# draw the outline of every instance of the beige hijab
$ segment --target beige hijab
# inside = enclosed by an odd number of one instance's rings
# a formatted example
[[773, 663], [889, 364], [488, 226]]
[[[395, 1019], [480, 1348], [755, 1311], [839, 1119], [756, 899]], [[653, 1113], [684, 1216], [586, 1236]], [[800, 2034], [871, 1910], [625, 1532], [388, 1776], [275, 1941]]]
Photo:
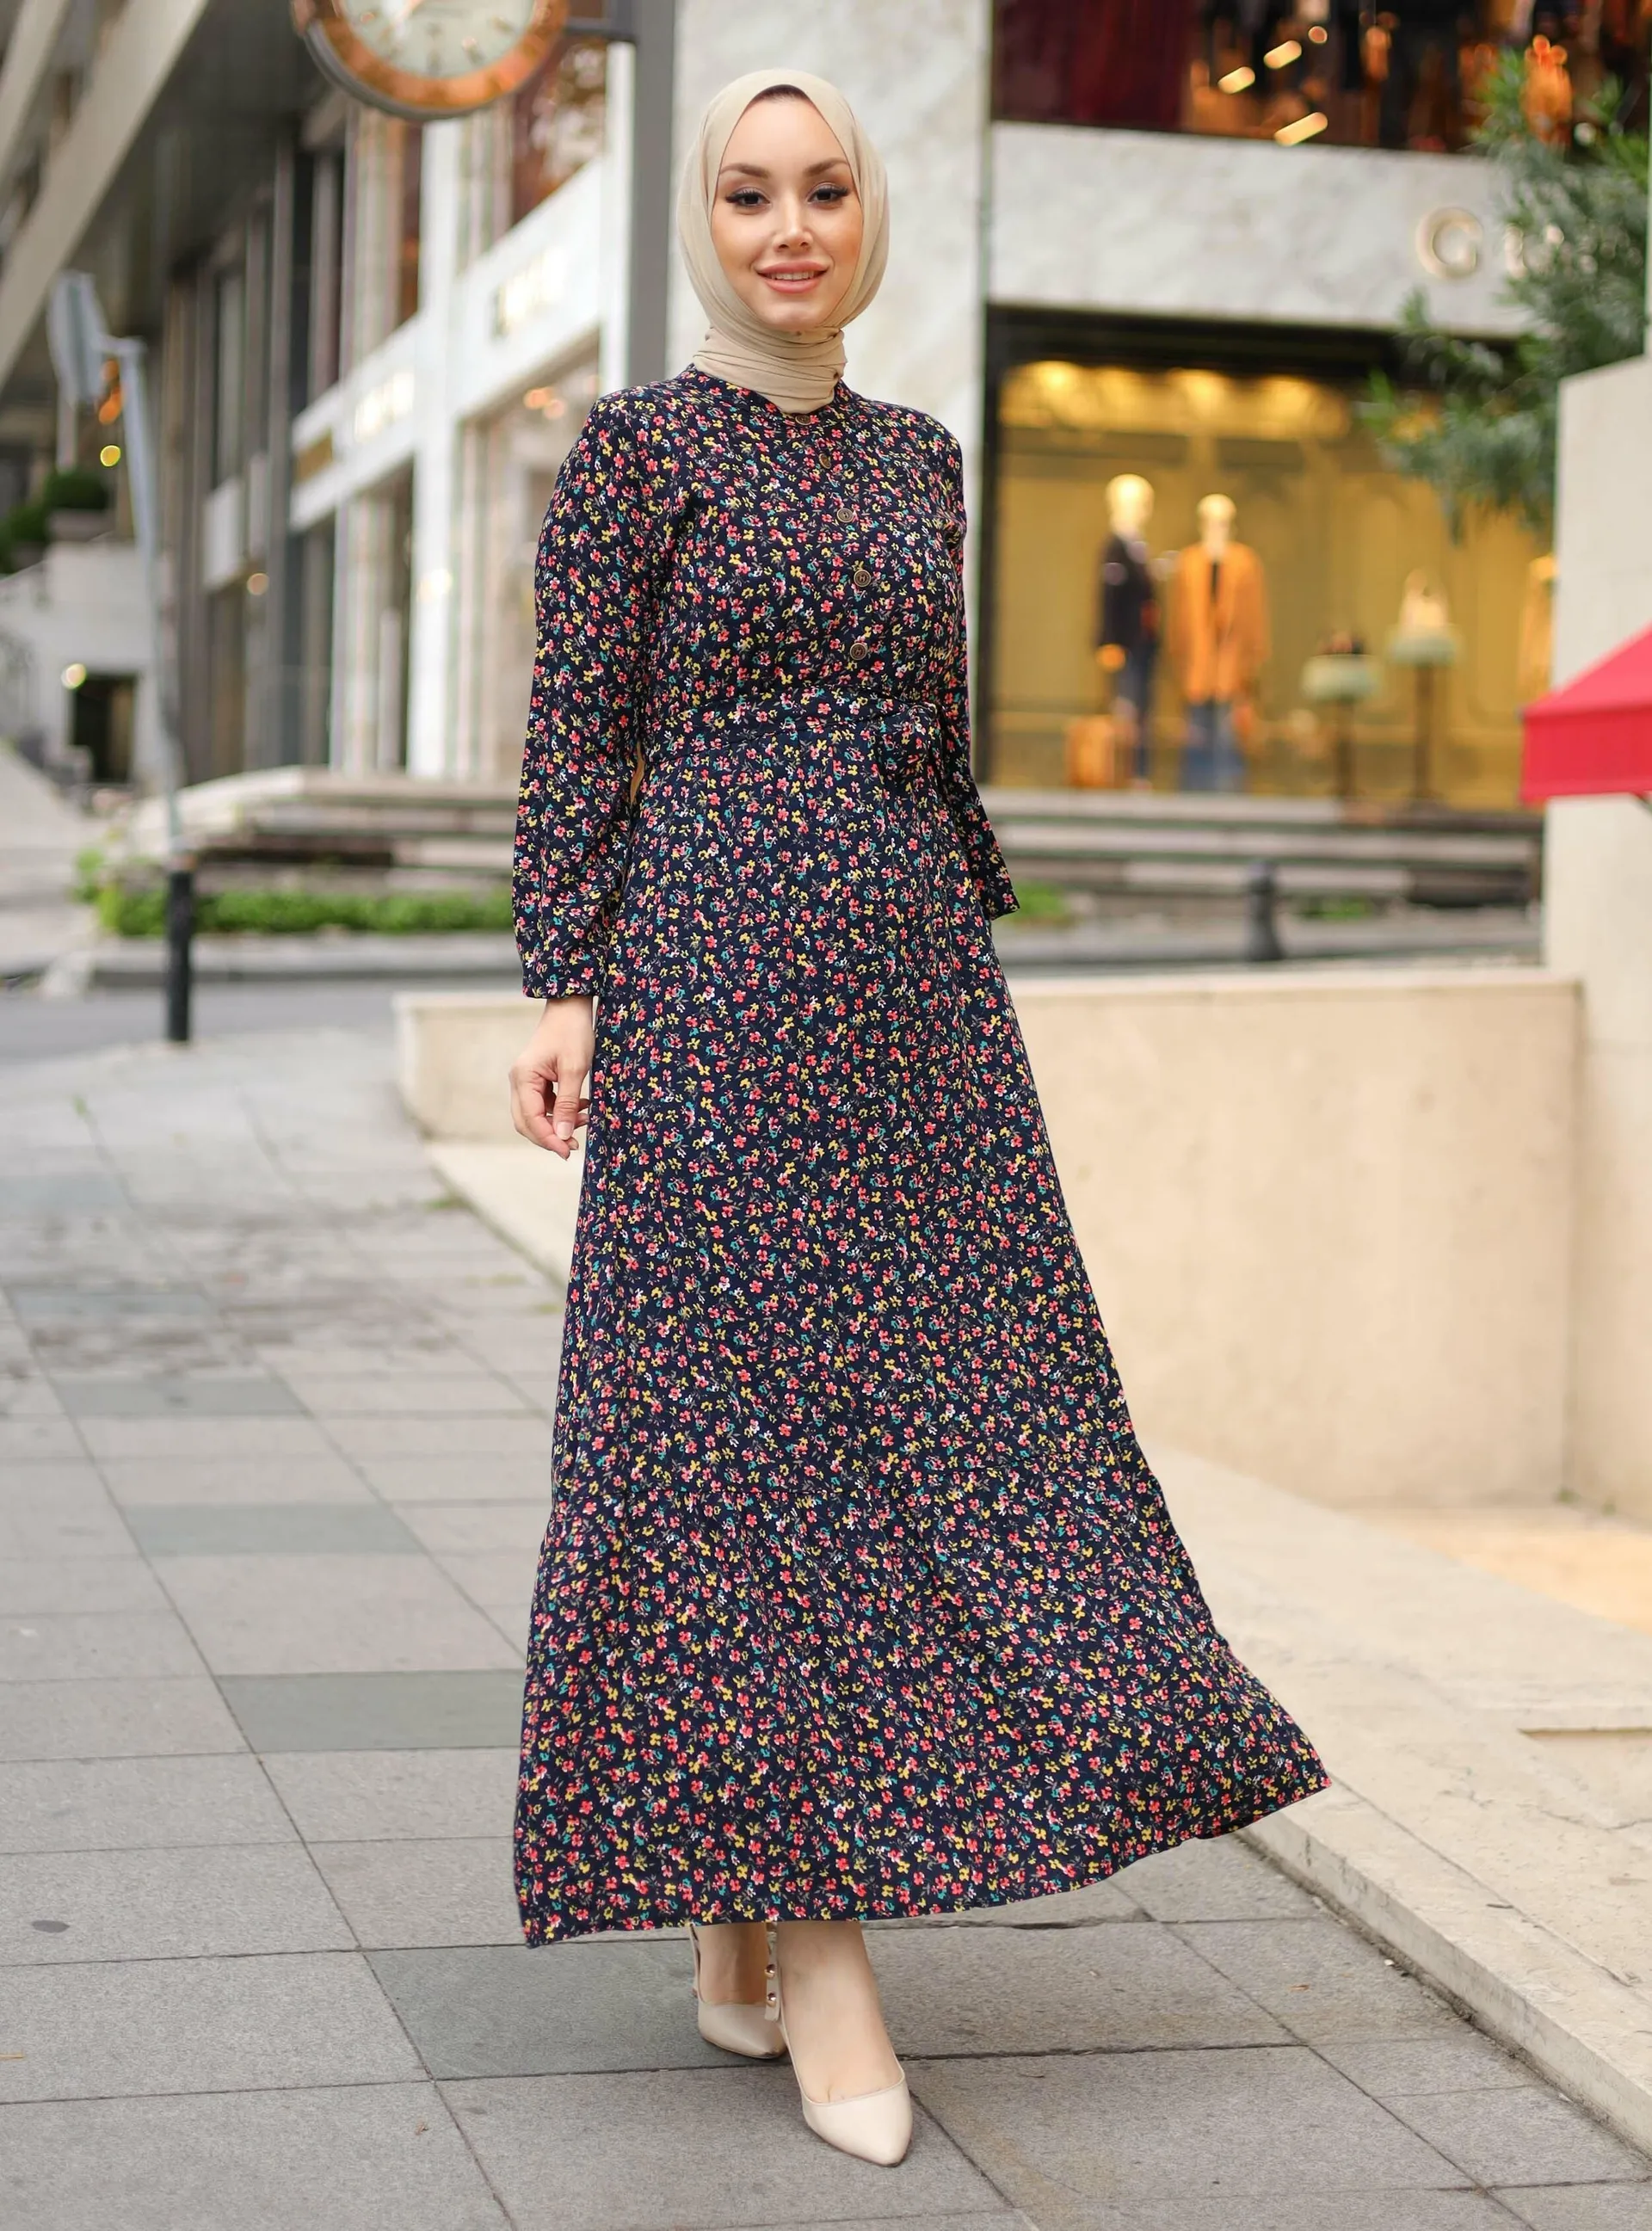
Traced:
[[[703, 372], [764, 395], [786, 412], [807, 414], [830, 401], [845, 363], [841, 328], [867, 307], [882, 281], [888, 249], [888, 204], [884, 168], [840, 91], [822, 78], [794, 68], [749, 72], [729, 83], [709, 102], [682, 178], [678, 200], [678, 232], [690, 277], [711, 326], [693, 361]], [[858, 263], [832, 326], [796, 335], [766, 326], [736, 294], [722, 267], [711, 235], [710, 213], [723, 156], [736, 124], [752, 101], [766, 90], [793, 85], [813, 104], [842, 146], [862, 205], [865, 231]]]

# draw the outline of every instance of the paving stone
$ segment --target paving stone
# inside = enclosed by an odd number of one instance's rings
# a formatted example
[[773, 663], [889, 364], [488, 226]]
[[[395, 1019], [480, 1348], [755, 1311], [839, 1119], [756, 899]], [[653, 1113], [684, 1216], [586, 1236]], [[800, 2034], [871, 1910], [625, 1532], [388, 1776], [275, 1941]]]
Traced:
[[513, 1551], [537, 1559], [544, 1537], [547, 1514], [537, 1505], [511, 1501], [411, 1504], [402, 1514], [405, 1523], [433, 1555], [449, 1557]]
[[0, 2218], [33, 2231], [221, 2231], [232, 2224], [256, 2231], [506, 2231], [505, 2219], [433, 2085], [398, 2083], [350, 2087], [39, 2105], [0, 2108]]
[[0, 2098], [43, 2099], [398, 2081], [422, 2074], [411, 2049], [361, 1955], [321, 1952], [92, 1964], [9, 1973], [3, 2020], [8, 2050], [23, 2053], [21, 2060], [0, 2060]]
[[189, 1416], [178, 1414], [162, 1417], [85, 1417], [74, 1428], [98, 1461], [168, 1458], [221, 1460], [232, 1458], [323, 1457], [338, 1454], [318, 1422], [303, 1416]]
[[0, 1219], [7, 1222], [47, 1217], [79, 1217], [106, 1210], [120, 1210], [127, 1205], [125, 1190], [113, 1176], [100, 1169], [88, 1169], [83, 1173], [0, 1176]]
[[1465, 2022], [1453, 2033], [1423, 2039], [1319, 2043], [1320, 2054], [1372, 2096], [1388, 2102], [1422, 2093], [1461, 2092], [1481, 2088], [1518, 2088], [1539, 2082], [1531, 2070]]
[[162, 1458], [105, 1461], [100, 1468], [114, 1501], [123, 1507], [269, 1505], [282, 1502], [366, 1504], [373, 1500], [371, 1490], [357, 1472], [334, 1452], [302, 1456]]
[[362, 1554], [347, 1559], [327, 1555], [194, 1556], [168, 1563], [165, 1585], [209, 1665], [228, 1676], [428, 1672], [502, 1668], [513, 1663], [512, 1654], [488, 1620], [433, 1564], [423, 1557]]
[[0, 1618], [0, 1682], [45, 1682], [87, 1678], [188, 1676], [201, 1672], [200, 1659], [184, 1626], [170, 1608], [154, 1612], [16, 1615]]
[[1443, 2002], [1390, 1963], [1370, 1945], [1328, 1917], [1292, 1921], [1180, 1924], [1183, 1939], [1299, 2036], [1312, 2042], [1417, 2038], [1457, 2034], [1461, 2023]]
[[1639, 2182], [1502, 2189], [1495, 2196], [1532, 2231], [1652, 2231], [1652, 2183]]
[[477, 1607], [496, 1604], [509, 1607], [519, 1603], [527, 1609], [534, 1594], [539, 1563], [539, 1551], [514, 1550], [438, 1556], [435, 1561], [441, 1571]]
[[512, 1647], [519, 1661], [525, 1661], [531, 1624], [531, 1596], [525, 1592], [509, 1604], [483, 1604], [480, 1607]]
[[513, 1749], [274, 1754], [264, 1761], [266, 1770], [301, 1833], [311, 1843], [473, 1839], [510, 1833], [519, 1769], [518, 1755]]
[[0, 1464], [9, 1465], [35, 1462], [72, 1461], [84, 1458], [87, 1450], [75, 1424], [66, 1418], [53, 1417], [38, 1419], [0, 1419]]
[[1321, 2207], [1320, 2224], [1341, 2228], [1340, 2194], [1465, 2186], [1469, 2180], [1309, 2050], [1290, 2046], [1223, 2051], [1137, 2052], [1030, 2059], [957, 2059], [908, 2064], [913, 2090], [1008, 2200], [1026, 2209], [1043, 2231], [1092, 2231], [1105, 2208], [1145, 2200], [1223, 2200], [1239, 2223], [1260, 2228], [1256, 2197], [1291, 2193]]
[[312, 1337], [300, 1326], [284, 1341], [265, 1341], [254, 1349], [259, 1364], [295, 1382], [308, 1378], [342, 1380], [442, 1376], [471, 1380], [490, 1368], [486, 1361], [468, 1351], [444, 1332], [432, 1329], [427, 1338], [409, 1340], [405, 1325], [378, 1342], [356, 1343], [330, 1334]]
[[897, 2173], [858, 2161], [821, 2144], [804, 2126], [789, 2067], [757, 2068], [726, 2064], [720, 2069], [450, 2083], [443, 2092], [518, 2231], [667, 2231], [808, 2222], [848, 2225], [957, 2217], [1000, 2231], [1005, 2202], [935, 2124], [919, 2113], [911, 2152]]
[[1136, 1926], [1023, 1932], [999, 1929], [895, 1930], [879, 1934], [872, 1953], [891, 2038], [903, 2056], [1103, 2051], [1126, 2047], [1248, 2045], [1285, 2041], [1282, 2027], [1163, 1928], [1144, 1923]]
[[1510, 2216], [1493, 2199], [1475, 2191], [1390, 2189], [1373, 2194], [1339, 2191], [1329, 2204], [1321, 2193], [1228, 2195], [1180, 2193], [1168, 2198], [1138, 2198], [1118, 2203], [1070, 2204], [1066, 2213], [1045, 2213], [1040, 2231], [1513, 2231]]
[[742, 2227], [742, 2231], [1036, 2231], [1027, 2218], [1018, 2211], [959, 2214], [863, 2217], [800, 2224], [790, 2215], [765, 2226]]
[[226, 1678], [219, 1685], [252, 1748], [262, 1753], [493, 1749], [509, 1745], [513, 1757], [520, 1737], [522, 1705], [522, 1675], [503, 1670]]
[[10, 1851], [109, 1851], [166, 1847], [291, 1843], [297, 1833], [258, 1761], [243, 1751], [224, 1756], [18, 1762], [0, 1766], [0, 1849]]
[[424, 1458], [408, 1455], [379, 1458], [362, 1452], [356, 1459], [362, 1478], [392, 1504], [450, 1504], [468, 1501], [488, 1504], [515, 1503], [532, 1507], [543, 1528], [551, 1504], [551, 1478], [548, 1449], [522, 1460], [496, 1452]]
[[1234, 1921], [1309, 1917], [1320, 1911], [1312, 1898], [1234, 1836], [1212, 1840], [1195, 1840], [1135, 1863], [1116, 1878], [1124, 1892], [1155, 1919], [1168, 1922]]
[[296, 1844], [134, 1851], [56, 1852], [0, 1856], [0, 1967], [350, 1949], [355, 1940], [307, 1853]]
[[1561, 2185], [1648, 2176], [1652, 2167], [1577, 2107], [1545, 2088], [1534, 2086], [1410, 2095], [1391, 2100], [1392, 2111], [1443, 2155], [1484, 2185]]
[[531, 1949], [522, 1944], [374, 1951], [370, 1955], [376, 1975], [432, 2074], [439, 2079], [727, 2066], [729, 2058], [701, 2039], [696, 2026], [689, 1948], [680, 1940], [630, 1938]]
[[166, 1598], [135, 1549], [130, 1546], [124, 1555], [0, 1558], [0, 1613], [115, 1613], [168, 1609]]
[[364, 1949], [521, 1943], [521, 1924], [512, 1879], [513, 1845], [504, 1814], [494, 1836], [419, 1841], [312, 1843], [311, 1855]]
[[330, 1430], [339, 1447], [352, 1456], [371, 1460], [375, 1466], [403, 1455], [424, 1462], [441, 1456], [459, 1456], [476, 1465], [489, 1459], [501, 1460], [496, 1469], [535, 1464], [549, 1465], [552, 1431], [547, 1420], [539, 1416], [342, 1419], [330, 1420]]
[[131, 1510], [126, 1523], [146, 1555], [164, 1558], [233, 1555], [304, 1555], [419, 1554], [420, 1543], [397, 1516], [380, 1503], [325, 1502], [312, 1504], [283, 1502], [269, 1504], [204, 1505], [198, 1504], [147, 1505]]
[[105, 1557], [131, 1555], [135, 1546], [119, 1510], [89, 1466], [49, 1465], [12, 1467], [7, 1483], [0, 1483], [0, 1559]]
[[215, 1684], [204, 1674], [197, 1678], [60, 1681], [7, 1684], [0, 1713], [0, 1760], [95, 1759], [237, 1751], [243, 1748], [242, 1736]]
[[36, 1284], [8, 1284], [5, 1291], [20, 1322], [29, 1328], [54, 1328], [86, 1322], [127, 1327], [144, 1320], [195, 1322], [216, 1315], [216, 1304], [198, 1287], [133, 1284], [113, 1286]]
[[54, 1387], [45, 1374], [18, 1364], [0, 1371], [0, 1418], [62, 1417], [67, 1413]]
[[298, 1400], [316, 1416], [327, 1418], [390, 1416], [403, 1419], [433, 1416], [521, 1416], [529, 1409], [519, 1394], [497, 1375], [474, 1371], [463, 1376], [452, 1374], [365, 1374], [354, 1377], [302, 1372], [290, 1367], [282, 1375]]
[[55, 1385], [68, 1414], [78, 1419], [118, 1419], [166, 1418], [271, 1417], [298, 1414], [302, 1407], [297, 1397], [281, 1380], [268, 1374], [193, 1374], [55, 1375]]

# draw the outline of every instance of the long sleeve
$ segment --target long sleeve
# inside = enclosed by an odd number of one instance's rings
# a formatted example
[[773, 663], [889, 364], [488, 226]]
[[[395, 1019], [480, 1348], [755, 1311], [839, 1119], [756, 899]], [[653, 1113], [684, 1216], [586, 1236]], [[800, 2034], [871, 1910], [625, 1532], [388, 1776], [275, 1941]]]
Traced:
[[539, 544], [536, 575], [537, 645], [517, 818], [514, 866], [514, 912], [526, 993], [557, 997], [599, 991], [619, 905], [625, 868], [638, 701], [645, 681], [656, 554], [663, 538], [662, 468], [651, 446], [652, 423], [619, 397], [599, 399], [559, 475]]
[[980, 797], [972, 773], [966, 609], [963, 582], [963, 551], [966, 526], [962, 457], [956, 438], [947, 435], [943, 462], [947, 541], [956, 574], [953, 602], [953, 640], [945, 655], [940, 678], [938, 701], [943, 734], [941, 787], [969, 870], [989, 919], [1015, 911], [1019, 904], [1004, 861]]

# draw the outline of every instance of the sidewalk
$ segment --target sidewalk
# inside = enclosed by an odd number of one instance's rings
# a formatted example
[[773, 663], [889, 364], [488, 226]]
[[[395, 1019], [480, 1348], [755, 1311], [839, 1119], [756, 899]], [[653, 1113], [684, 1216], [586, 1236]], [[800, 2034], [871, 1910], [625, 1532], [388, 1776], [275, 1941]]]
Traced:
[[881, 1929], [876, 1956], [921, 2110], [912, 2157], [895, 2173], [845, 2161], [803, 2131], [788, 2071], [730, 2064], [697, 2040], [683, 1944], [669, 1936], [522, 1950], [509, 1897], [509, 1828], [525, 1612], [547, 1498], [556, 1290], [449, 1195], [398, 1109], [389, 1031], [311, 1032], [113, 1052], [0, 1072], [0, 2221], [35, 2231], [1648, 2231], [1652, 2169], [1237, 1841], [1185, 1848], [1086, 1892], [958, 1925]]

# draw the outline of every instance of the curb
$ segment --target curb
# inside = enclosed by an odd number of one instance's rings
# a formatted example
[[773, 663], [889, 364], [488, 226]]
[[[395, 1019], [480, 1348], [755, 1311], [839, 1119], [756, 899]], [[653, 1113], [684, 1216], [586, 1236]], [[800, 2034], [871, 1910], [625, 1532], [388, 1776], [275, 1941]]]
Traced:
[[1471, 2015], [1481, 2027], [1642, 2150], [1652, 2152], [1652, 2038], [1644, 1997], [1537, 1922], [1493, 1897], [1485, 1886], [1352, 1791], [1336, 1787], [1240, 1832], [1244, 1840], [1338, 1914], [1390, 1950], [1405, 1966]]

